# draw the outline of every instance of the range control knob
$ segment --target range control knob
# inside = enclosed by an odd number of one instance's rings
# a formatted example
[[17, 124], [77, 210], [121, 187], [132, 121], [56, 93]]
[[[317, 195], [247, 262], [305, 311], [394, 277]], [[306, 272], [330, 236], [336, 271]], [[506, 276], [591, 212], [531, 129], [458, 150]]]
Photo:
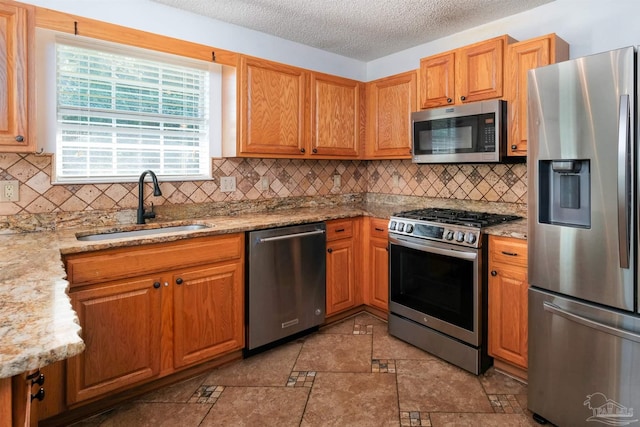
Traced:
[[405, 230], [406, 233], [412, 233], [414, 229], [414, 228], [413, 224], [407, 224]]
[[399, 222], [397, 228], [397, 229], [399, 232], [403, 232], [404, 230], [405, 224], [401, 222]]
[[391, 221], [389, 225], [389, 229], [391, 230], [395, 230], [396, 228], [396, 221]]
[[471, 232], [467, 234], [465, 241], [470, 244], [474, 244], [476, 242], [477, 238], [477, 237], [473, 232], [472, 234]]
[[455, 238], [457, 242], [463, 242], [465, 237], [465, 233], [461, 231], [457, 231], [455, 235]]
[[449, 230], [445, 232], [444, 238], [447, 240], [453, 240], [454, 236], [454, 232], [450, 230]]

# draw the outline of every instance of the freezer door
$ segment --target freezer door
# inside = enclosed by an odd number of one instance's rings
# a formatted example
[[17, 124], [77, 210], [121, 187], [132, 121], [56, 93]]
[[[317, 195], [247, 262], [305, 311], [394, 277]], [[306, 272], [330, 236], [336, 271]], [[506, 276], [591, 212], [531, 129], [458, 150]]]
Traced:
[[529, 278], [531, 285], [629, 311], [634, 311], [634, 263], [635, 209], [633, 202], [635, 168], [634, 164], [635, 48], [626, 48], [532, 70], [529, 74], [528, 217]]
[[530, 410], [559, 426], [590, 425], [592, 420], [597, 425], [640, 425], [640, 324], [640, 318], [636, 315], [628, 315], [579, 302], [534, 289], [529, 289], [529, 313], [530, 335], [529, 339], [528, 404]]

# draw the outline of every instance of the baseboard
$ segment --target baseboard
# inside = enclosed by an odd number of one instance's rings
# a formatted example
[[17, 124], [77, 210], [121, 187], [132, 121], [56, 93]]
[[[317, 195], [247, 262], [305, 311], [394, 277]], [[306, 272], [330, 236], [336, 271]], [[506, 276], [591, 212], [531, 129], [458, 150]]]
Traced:
[[506, 362], [494, 358], [494, 368], [498, 371], [526, 384], [528, 381], [528, 375], [527, 370], [521, 368], [510, 364]]

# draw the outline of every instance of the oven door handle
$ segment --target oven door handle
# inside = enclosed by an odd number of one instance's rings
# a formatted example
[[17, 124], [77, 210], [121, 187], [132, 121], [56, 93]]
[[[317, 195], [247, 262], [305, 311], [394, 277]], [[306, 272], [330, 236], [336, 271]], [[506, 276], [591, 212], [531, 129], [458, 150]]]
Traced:
[[447, 249], [424, 245], [425, 244], [416, 244], [412, 242], [402, 239], [392, 238], [390, 236], [389, 240], [390, 244], [394, 244], [425, 252], [454, 257], [460, 259], [474, 261], [478, 258], [478, 254], [475, 252], [470, 252], [452, 248], [453, 249]]

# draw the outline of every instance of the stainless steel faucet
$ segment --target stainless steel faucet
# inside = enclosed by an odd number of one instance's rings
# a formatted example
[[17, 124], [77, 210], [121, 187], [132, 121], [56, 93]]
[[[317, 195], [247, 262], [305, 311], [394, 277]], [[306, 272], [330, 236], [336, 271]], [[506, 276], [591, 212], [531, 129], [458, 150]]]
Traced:
[[155, 218], [155, 213], [153, 209], [153, 203], [151, 203], [151, 212], [145, 212], [144, 205], [144, 180], [146, 175], [149, 174], [152, 178], [154, 189], [153, 195], [157, 197], [162, 195], [158, 182], [157, 178], [154, 172], [150, 170], [145, 170], [140, 176], [138, 184], [139, 198], [138, 202], [137, 215], [137, 224], [145, 224], [145, 219]]

